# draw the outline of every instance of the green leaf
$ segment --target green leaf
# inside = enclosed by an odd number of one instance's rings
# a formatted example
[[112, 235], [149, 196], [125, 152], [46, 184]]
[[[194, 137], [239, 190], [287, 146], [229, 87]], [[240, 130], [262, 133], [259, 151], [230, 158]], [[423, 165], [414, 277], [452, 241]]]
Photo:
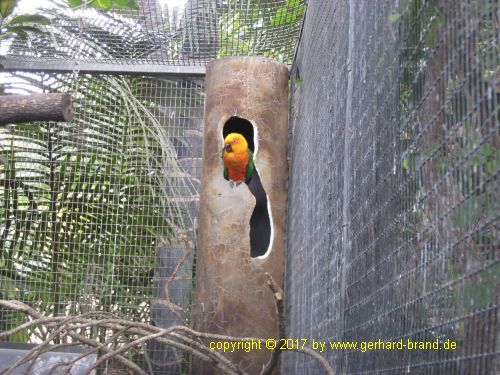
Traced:
[[14, 125], [15, 130], [16, 132], [20, 131], [35, 132], [41, 132], [41, 128], [39, 124], [27, 123], [21, 123], [23, 124], [18, 124]]
[[483, 79], [487, 81], [494, 77], [495, 75], [495, 71], [493, 70], [485, 70], [483, 73]]
[[112, 8], [113, 4], [112, 0], [95, 0], [90, 3], [93, 7], [99, 8], [104, 10], [108, 10]]
[[68, 5], [72, 8], [78, 7], [82, 5], [82, 0], [68, 0]]
[[390, 14], [388, 17], [390, 23], [394, 23], [398, 21], [401, 17], [401, 14], [399, 13], [392, 13], [394, 14]]
[[281, 7], [279, 8], [278, 8], [274, 17], [272, 18], [271, 23], [274, 26], [278, 26], [294, 22], [297, 18], [297, 14], [295, 13], [291, 13], [287, 7]]
[[296, 15], [301, 16], [305, 13], [306, 7], [306, 5], [305, 4], [301, 4], [297, 9]]
[[45, 34], [45, 32], [37, 27], [36, 26], [20, 25], [19, 26], [11, 27], [10, 26], [9, 31], [11, 31], [17, 33], [21, 30], [26, 33], [33, 32], [31, 33], [40, 34]]
[[31, 23], [42, 25], [46, 25], [50, 23], [50, 21], [47, 17], [40, 15], [18, 15], [8, 20], [5, 24], [8, 25]]
[[9, 28], [8, 32], [5, 33], [1, 36], [4, 37], [11, 34], [15, 34], [19, 36], [21, 40], [26, 40], [28, 37], [28, 33], [23, 30], [25, 28], [21, 27], [13, 27]]
[[114, 5], [119, 8], [124, 8], [137, 10], [140, 8], [135, 0], [114, 0]]
[[258, 7], [254, 7], [252, 10], [252, 11], [249, 18], [250, 22], [253, 22], [259, 19], [260, 17], [260, 9]]
[[297, 6], [300, 2], [300, 0], [287, 0], [287, 4], [289, 7], [293, 7]]
[[14, 8], [17, 3], [17, 0], [0, 0], [0, 16], [3, 18], [5, 18], [11, 14]]
[[402, 168], [408, 173], [413, 173], [415, 169], [416, 161], [415, 155], [411, 153], [405, 155], [402, 160]]

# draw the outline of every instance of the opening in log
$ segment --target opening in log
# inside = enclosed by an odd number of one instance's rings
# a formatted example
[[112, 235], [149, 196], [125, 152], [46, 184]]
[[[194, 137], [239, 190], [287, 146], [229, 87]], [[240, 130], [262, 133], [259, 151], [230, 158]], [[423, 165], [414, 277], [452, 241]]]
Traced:
[[[256, 202], [250, 221], [250, 254], [252, 258], [260, 257], [266, 254], [270, 244], [271, 236], [271, 224], [268, 200], [267, 195], [262, 185], [258, 171], [258, 167], [254, 162], [254, 171], [252, 177], [247, 183], [248, 188], [255, 198]], [[254, 130], [253, 126], [248, 120], [237, 117], [231, 117], [226, 123], [223, 128], [223, 138], [232, 133], [238, 133], [244, 136], [248, 144], [249, 149], [253, 152], [255, 151]]]

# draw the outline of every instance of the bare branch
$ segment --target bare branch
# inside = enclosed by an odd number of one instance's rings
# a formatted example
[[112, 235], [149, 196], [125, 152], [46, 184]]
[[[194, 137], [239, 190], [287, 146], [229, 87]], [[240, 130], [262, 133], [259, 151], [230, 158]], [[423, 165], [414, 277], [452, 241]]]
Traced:
[[328, 362], [319, 354], [315, 351], [309, 348], [304, 348], [296, 347], [298, 348], [293, 348], [292, 351], [293, 351], [305, 354], [317, 360], [321, 364], [325, 371], [327, 375], [335, 375], [335, 372]]
[[[31, 320], [14, 329], [0, 333], [1, 338], [38, 326], [46, 328], [51, 333], [49, 337], [30, 351], [27, 355], [7, 369], [2, 374], [9, 374], [20, 365], [33, 361], [42, 354], [56, 347], [69, 346], [80, 344], [88, 345], [90, 349], [76, 358], [68, 362], [55, 365], [54, 369], [58, 367], [65, 367], [68, 374], [74, 364], [85, 357], [99, 351], [104, 353], [87, 372], [88, 373], [97, 368], [107, 360], [114, 359], [120, 362], [123, 366], [137, 374], [146, 375], [146, 372], [137, 365], [123, 356], [122, 354], [150, 340], [154, 340], [186, 352], [208, 362], [224, 374], [238, 375], [245, 375], [244, 371], [220, 353], [211, 349], [200, 341], [205, 339], [246, 342], [250, 341], [265, 342], [267, 339], [251, 337], [237, 337], [199, 332], [185, 326], [180, 325], [167, 328], [158, 327], [142, 322], [134, 322], [119, 318], [112, 314], [100, 312], [91, 312], [76, 316], [65, 316], [47, 317], [29, 306], [19, 301], [0, 301], [0, 306], [26, 314]], [[283, 297], [283, 292], [271, 276], [266, 273], [268, 280], [268, 285], [274, 295], [279, 326], [278, 339], [285, 338], [285, 319]], [[90, 327], [95, 327], [107, 329], [114, 333], [110, 339], [103, 343], [88, 338], [77, 332]], [[291, 350], [311, 356], [320, 363], [328, 375], [335, 375], [334, 370], [321, 355], [309, 348], [295, 348]], [[275, 349], [261, 374], [271, 374], [279, 361], [280, 351]], [[127, 344], [112, 348], [108, 347], [114, 340], [122, 337], [129, 338], [132, 334], [133, 340]], [[74, 342], [52, 346], [50, 344], [55, 338], [69, 336]]]
[[[278, 337], [277, 342], [279, 343], [281, 339], [286, 336], [285, 316], [284, 309], [283, 296], [283, 292], [279, 285], [275, 281], [270, 274], [266, 272], [265, 274], [268, 279], [268, 285], [274, 295], [277, 312], [278, 322]], [[277, 344], [275, 349], [274, 349], [268, 362], [261, 371], [261, 375], [267, 375], [271, 374], [274, 369], [277, 365], [279, 361], [281, 354], [281, 348]]]

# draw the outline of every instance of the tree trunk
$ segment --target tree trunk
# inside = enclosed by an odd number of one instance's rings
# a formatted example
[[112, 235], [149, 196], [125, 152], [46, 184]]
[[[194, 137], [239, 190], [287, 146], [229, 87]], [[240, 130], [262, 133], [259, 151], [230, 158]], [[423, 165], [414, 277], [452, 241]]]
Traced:
[[49, 94], [15, 95], [0, 96], [0, 125], [22, 123], [36, 121], [52, 121], [67, 122], [72, 120], [74, 115], [74, 110], [73, 101], [70, 94], [49, 93]]

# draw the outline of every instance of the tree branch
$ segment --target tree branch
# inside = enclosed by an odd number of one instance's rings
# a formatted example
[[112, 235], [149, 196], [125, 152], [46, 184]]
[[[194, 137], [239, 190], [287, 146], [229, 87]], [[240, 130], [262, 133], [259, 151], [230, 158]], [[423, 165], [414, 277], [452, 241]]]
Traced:
[[4, 125], [37, 121], [49, 121], [68, 122], [73, 119], [74, 113], [73, 101], [70, 94], [52, 93], [44, 94], [20, 95], [10, 95], [0, 96], [0, 125]]
[[[192, 338], [240, 342], [256, 341], [265, 343], [266, 339], [251, 337], [236, 337], [199, 332], [185, 326], [180, 325], [167, 328], [158, 327], [142, 322], [134, 322], [118, 318], [112, 314], [100, 312], [91, 312], [76, 316], [62, 316], [48, 317], [19, 301], [10, 301], [0, 300], [0, 306], [13, 310], [24, 313], [34, 319], [13, 329], [0, 333], [0, 339], [36, 326], [42, 326], [53, 330], [49, 337], [30, 351], [27, 355], [9, 367], [6, 374], [10, 374], [14, 369], [21, 365], [32, 361], [42, 354], [56, 347], [83, 344], [92, 348], [69, 362], [55, 365], [54, 368], [65, 366], [68, 374], [74, 364], [85, 357], [99, 351], [105, 353], [87, 371], [87, 375], [108, 360], [115, 359], [128, 369], [137, 374], [146, 375], [146, 372], [137, 365], [123, 356], [122, 354], [150, 340], [154, 340], [189, 353], [211, 364], [223, 374], [237, 375], [245, 375], [245, 372], [220, 353], [211, 349], [206, 345]], [[283, 292], [270, 274], [266, 273], [268, 280], [268, 285], [274, 295], [279, 326], [278, 333], [278, 340], [286, 337]], [[90, 327], [99, 327], [114, 332], [113, 336], [103, 343], [88, 338], [77, 332]], [[334, 371], [327, 361], [319, 354], [310, 348], [294, 348], [291, 350], [308, 355], [320, 363], [328, 375], [335, 375]], [[272, 374], [278, 363], [281, 353], [280, 349], [275, 349], [260, 375]], [[125, 345], [120, 345], [113, 348], [108, 347], [114, 340], [128, 335], [133, 336], [132, 341]], [[70, 336], [75, 342], [51, 346], [50, 342], [62, 336]]]
[[[277, 311], [278, 321], [278, 335], [277, 342], [279, 343], [281, 339], [286, 336], [286, 329], [284, 308], [283, 297], [283, 292], [279, 285], [275, 281], [270, 274], [266, 272], [265, 274], [268, 279], [267, 283], [273, 294], [275, 301]], [[279, 361], [281, 354], [281, 350], [279, 345], [276, 345], [276, 347], [273, 351], [269, 360], [261, 372], [261, 375], [267, 375], [271, 374], [274, 369], [277, 365]]]

